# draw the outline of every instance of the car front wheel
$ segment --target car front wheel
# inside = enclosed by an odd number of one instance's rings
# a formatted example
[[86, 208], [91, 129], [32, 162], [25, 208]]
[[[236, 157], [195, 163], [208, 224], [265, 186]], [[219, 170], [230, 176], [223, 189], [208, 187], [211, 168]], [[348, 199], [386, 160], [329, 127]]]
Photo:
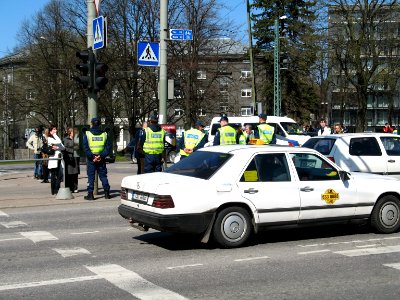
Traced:
[[215, 241], [222, 247], [227, 248], [231, 248], [238, 247], [242, 245], [247, 241], [250, 236], [252, 232], [252, 228], [251, 221], [249, 214], [244, 208], [240, 207], [229, 207], [222, 210], [217, 216], [213, 229], [213, 236]]
[[395, 232], [399, 229], [400, 225], [400, 203], [399, 199], [392, 195], [388, 195], [381, 198], [375, 206], [372, 212], [371, 217], [371, 225], [378, 231], [382, 233], [391, 233]]

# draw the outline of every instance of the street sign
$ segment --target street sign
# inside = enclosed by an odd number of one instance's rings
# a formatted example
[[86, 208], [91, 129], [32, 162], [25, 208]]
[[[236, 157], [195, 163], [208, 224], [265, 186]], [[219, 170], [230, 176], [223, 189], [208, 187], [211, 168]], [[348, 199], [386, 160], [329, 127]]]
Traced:
[[193, 38], [192, 34], [192, 30], [184, 29], [170, 29], [170, 39], [173, 40], [179, 40], [183, 41], [188, 40], [192, 40]]
[[139, 40], [137, 49], [138, 59], [138, 65], [145, 66], [159, 66], [160, 64], [159, 60], [160, 54], [160, 47], [158, 42], [146, 42], [140, 41]]
[[98, 18], [93, 19], [93, 37], [94, 35], [93, 44], [93, 49], [96, 50], [105, 47], [106, 42], [105, 44], [106, 39], [105, 35], [106, 29], [105, 21], [103, 16], [99, 16]]

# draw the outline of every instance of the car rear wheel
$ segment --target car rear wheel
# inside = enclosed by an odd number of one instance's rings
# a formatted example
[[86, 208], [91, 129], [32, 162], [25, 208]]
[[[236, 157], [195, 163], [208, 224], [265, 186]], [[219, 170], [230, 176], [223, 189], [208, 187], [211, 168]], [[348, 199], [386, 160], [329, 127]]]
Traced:
[[252, 232], [252, 228], [251, 221], [249, 214], [244, 208], [240, 207], [229, 207], [222, 210], [217, 216], [215, 223], [213, 227], [213, 237], [216, 242], [222, 247], [227, 248], [231, 248], [238, 247], [242, 245], [247, 241], [250, 236]]
[[399, 199], [392, 195], [388, 195], [383, 197], [378, 201], [373, 210], [371, 216], [371, 224], [378, 232], [385, 233], [391, 233], [395, 232], [399, 229], [400, 225], [400, 203]]

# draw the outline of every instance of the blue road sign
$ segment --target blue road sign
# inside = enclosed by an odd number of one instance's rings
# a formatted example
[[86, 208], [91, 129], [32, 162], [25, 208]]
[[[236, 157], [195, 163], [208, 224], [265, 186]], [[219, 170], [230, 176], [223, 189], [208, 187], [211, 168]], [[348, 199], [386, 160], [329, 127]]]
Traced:
[[143, 66], [159, 66], [160, 64], [159, 60], [160, 54], [160, 50], [159, 43], [157, 42], [146, 42], [140, 41], [138, 42], [137, 53], [138, 65]]
[[184, 29], [170, 29], [170, 39], [173, 40], [182, 40], [180, 41], [187, 40], [191, 40], [193, 39], [192, 34], [192, 30]]
[[105, 46], [105, 37], [104, 33], [105, 31], [104, 24], [105, 24], [103, 15], [98, 17], [98, 18], [93, 19], [93, 38], [94, 36], [93, 43], [93, 48], [94, 50], [102, 48]]

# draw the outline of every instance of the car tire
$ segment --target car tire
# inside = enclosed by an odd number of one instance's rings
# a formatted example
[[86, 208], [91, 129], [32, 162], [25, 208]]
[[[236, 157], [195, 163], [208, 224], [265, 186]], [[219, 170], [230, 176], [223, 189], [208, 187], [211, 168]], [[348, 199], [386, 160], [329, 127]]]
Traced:
[[398, 198], [392, 195], [388, 195], [381, 198], [376, 204], [372, 212], [371, 217], [371, 224], [374, 229], [381, 233], [391, 233], [395, 232], [399, 229], [400, 225], [400, 202]]
[[215, 242], [219, 245], [224, 248], [232, 248], [242, 246], [249, 238], [252, 232], [252, 228], [250, 216], [246, 209], [239, 207], [228, 207], [219, 212], [215, 221], [213, 228], [213, 237]]

